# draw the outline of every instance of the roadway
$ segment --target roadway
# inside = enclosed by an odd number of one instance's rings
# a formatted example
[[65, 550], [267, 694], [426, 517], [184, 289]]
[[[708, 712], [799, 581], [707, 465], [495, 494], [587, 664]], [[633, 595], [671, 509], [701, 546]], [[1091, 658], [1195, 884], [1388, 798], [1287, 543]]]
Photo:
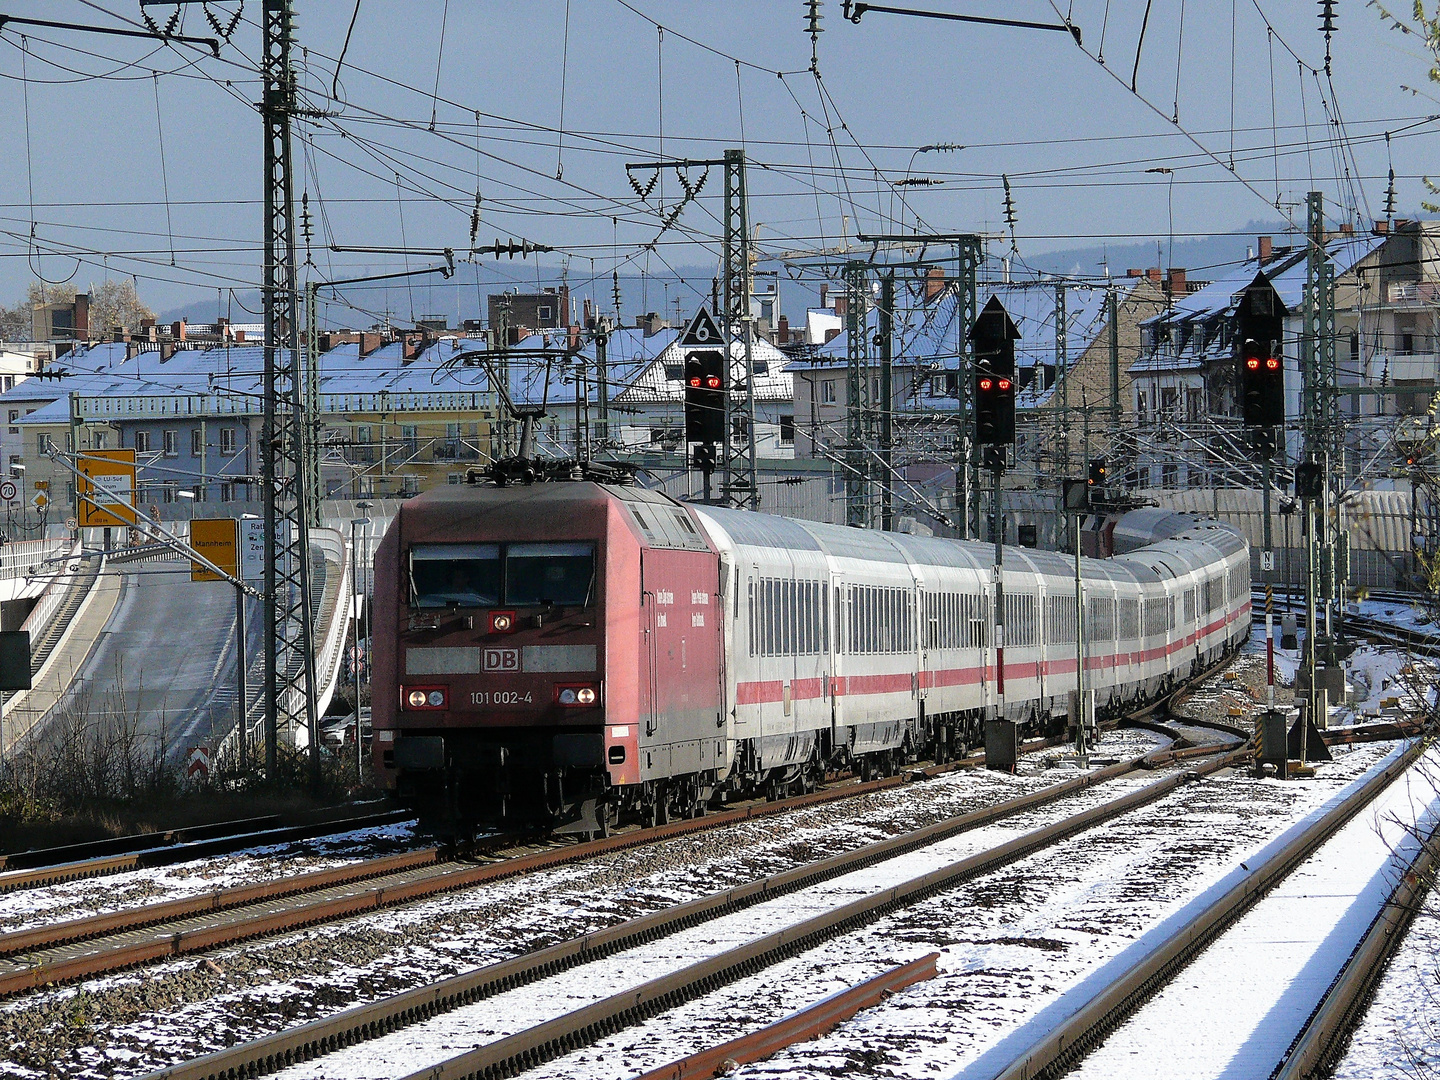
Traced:
[[[183, 763], [193, 746], [204, 743], [213, 748], [235, 722], [235, 588], [226, 582], [191, 583], [188, 562], [169, 560], [107, 567], [111, 571], [122, 571], [118, 601], [79, 671], [73, 701], [81, 703], [87, 716], [106, 721], [114, 732], [133, 725], [137, 736], [163, 742], [167, 763]], [[247, 659], [257, 654], [261, 632], [258, 603], [247, 601]]]

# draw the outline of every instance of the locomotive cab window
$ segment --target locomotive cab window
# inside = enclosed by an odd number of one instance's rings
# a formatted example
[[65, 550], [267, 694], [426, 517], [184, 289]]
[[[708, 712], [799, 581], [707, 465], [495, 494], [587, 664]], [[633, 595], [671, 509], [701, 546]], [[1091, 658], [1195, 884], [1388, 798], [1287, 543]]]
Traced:
[[473, 607], [490, 606], [500, 603], [501, 567], [499, 546], [492, 544], [415, 544], [410, 550], [411, 603], [418, 608]]
[[586, 542], [556, 542], [552, 543], [519, 543], [506, 545], [504, 602], [517, 607], [542, 605], [569, 606], [587, 606], [592, 598], [595, 568], [594, 544]]

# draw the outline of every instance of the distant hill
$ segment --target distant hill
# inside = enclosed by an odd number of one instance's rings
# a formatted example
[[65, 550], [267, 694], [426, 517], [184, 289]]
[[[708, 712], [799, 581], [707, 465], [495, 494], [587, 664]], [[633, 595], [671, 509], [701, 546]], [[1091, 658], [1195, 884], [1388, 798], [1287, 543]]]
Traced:
[[1022, 254], [1025, 265], [1051, 273], [1084, 276], [1102, 275], [1107, 261], [1112, 276], [1123, 276], [1127, 269], [1174, 266], [1186, 269], [1192, 277], [1205, 278], [1244, 259], [1248, 248], [1252, 253], [1257, 245], [1257, 235], [1271, 235], [1278, 245], [1283, 243], [1289, 224], [1278, 221], [1265, 222], [1251, 222], [1233, 232], [1174, 241], [1173, 247], [1166, 238], [1132, 243], [1088, 246], [1032, 255]]

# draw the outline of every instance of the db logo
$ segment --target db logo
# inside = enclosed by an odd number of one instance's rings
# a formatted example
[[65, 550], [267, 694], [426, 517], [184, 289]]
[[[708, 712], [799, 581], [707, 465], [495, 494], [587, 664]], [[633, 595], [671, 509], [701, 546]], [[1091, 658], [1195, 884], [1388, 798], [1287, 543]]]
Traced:
[[482, 670], [488, 672], [520, 672], [520, 658], [518, 649], [510, 648], [484, 648], [482, 655]]

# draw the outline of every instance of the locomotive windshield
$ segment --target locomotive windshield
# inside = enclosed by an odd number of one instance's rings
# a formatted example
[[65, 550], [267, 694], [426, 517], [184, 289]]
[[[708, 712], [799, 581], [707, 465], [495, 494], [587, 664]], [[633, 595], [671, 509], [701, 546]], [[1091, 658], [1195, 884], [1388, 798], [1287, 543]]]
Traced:
[[410, 549], [412, 601], [417, 608], [471, 607], [492, 606], [500, 604], [502, 576], [499, 544], [415, 544]]
[[557, 543], [519, 543], [507, 545], [505, 565], [505, 603], [515, 606], [524, 606], [552, 604], [558, 606], [587, 606], [592, 598], [594, 579], [594, 545], [590, 543], [561, 542]]
[[528, 606], [588, 606], [594, 595], [594, 544], [586, 542], [470, 544], [439, 543], [415, 544], [410, 548], [411, 604], [417, 608]]

